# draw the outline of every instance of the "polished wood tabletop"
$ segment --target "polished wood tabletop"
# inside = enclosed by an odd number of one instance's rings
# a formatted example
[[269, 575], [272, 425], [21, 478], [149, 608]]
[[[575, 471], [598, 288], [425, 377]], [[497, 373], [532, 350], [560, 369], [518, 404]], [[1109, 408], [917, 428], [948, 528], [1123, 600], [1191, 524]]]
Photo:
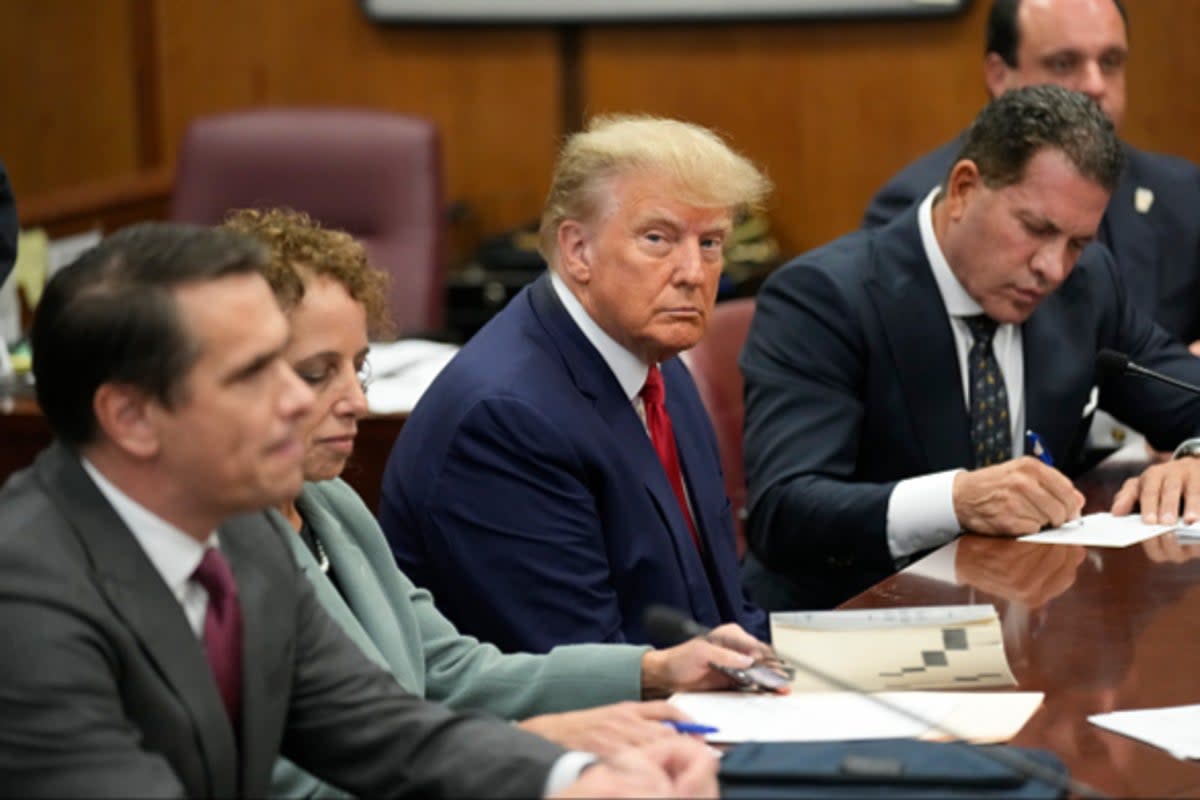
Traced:
[[[1087, 715], [1102, 712], [1200, 703], [1200, 545], [1182, 545], [1172, 533], [1123, 549], [1021, 543], [1011, 539], [966, 535], [929, 558], [941, 561], [942, 569], [930, 569], [931, 561], [918, 562], [842, 605], [855, 608], [991, 603], [999, 610], [1008, 657], [1020, 689], [1045, 691], [1045, 703], [1011, 744], [1053, 750], [1068, 766], [1072, 776], [1114, 797], [1200, 797], [1200, 762], [1180, 760], [1159, 749], [1107, 731], [1087, 722]], [[1103, 471], [1082, 482], [1091, 510], [1104, 510], [1123, 475]]]

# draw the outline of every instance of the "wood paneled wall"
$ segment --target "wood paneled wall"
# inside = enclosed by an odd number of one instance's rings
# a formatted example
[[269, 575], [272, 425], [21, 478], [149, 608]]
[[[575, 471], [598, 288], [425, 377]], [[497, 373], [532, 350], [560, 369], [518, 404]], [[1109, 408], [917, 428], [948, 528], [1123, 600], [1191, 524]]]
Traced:
[[[5, 0], [0, 5], [0, 91], [6, 110], [0, 129], [0, 158], [7, 163], [20, 199], [172, 164], [184, 128], [199, 115], [265, 104], [335, 104], [388, 108], [436, 119], [443, 133], [448, 197], [470, 211], [458, 232], [460, 259], [479, 236], [532, 219], [538, 212], [566, 115], [606, 111], [642, 111], [683, 117], [718, 128], [769, 171], [779, 186], [770, 215], [787, 252], [809, 248], [855, 227], [868, 196], [892, 171], [962, 129], [984, 100], [980, 67], [986, 0], [974, 0], [965, 15], [943, 19], [589, 27], [571, 35], [552, 27], [495, 28], [378, 26], [365, 19], [356, 0]], [[1138, 0], [1128, 4], [1131, 21], [1130, 107], [1124, 133], [1132, 143], [1200, 160], [1200, 50], [1189, 45], [1200, 24], [1198, 0]]]

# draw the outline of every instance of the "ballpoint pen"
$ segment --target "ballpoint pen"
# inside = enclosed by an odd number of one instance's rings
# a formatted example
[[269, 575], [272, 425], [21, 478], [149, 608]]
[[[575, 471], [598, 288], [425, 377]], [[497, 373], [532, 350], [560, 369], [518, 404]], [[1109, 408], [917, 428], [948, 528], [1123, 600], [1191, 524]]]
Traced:
[[1026, 439], [1026, 453], [1036, 457], [1048, 466], [1054, 466], [1054, 461], [1049, 451], [1045, 446], [1040, 436], [1032, 430], [1027, 430], [1025, 435]]
[[663, 723], [673, 728], [679, 733], [694, 734], [707, 734], [719, 732], [718, 728], [697, 723], [679, 721], [675, 720], [662, 720]]

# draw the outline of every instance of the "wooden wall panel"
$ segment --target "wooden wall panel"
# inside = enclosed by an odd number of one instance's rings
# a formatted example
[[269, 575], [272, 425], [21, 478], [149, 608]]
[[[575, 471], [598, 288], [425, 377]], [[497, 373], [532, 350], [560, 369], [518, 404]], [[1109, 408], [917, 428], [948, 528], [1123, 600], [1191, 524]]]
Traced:
[[1130, 41], [1130, 61], [1128, 71], [1128, 107], [1122, 133], [1132, 144], [1149, 149], [1177, 155], [1200, 164], [1200, 67], [1200, 47], [1196, 46], [1195, 39], [1200, 30], [1200, 3], [1195, 0], [1128, 0], [1125, 4], [1129, 17]]
[[443, 136], [448, 199], [464, 202], [474, 214], [472, 225], [487, 232], [513, 226], [537, 215], [550, 171], [560, 118], [557, 40], [552, 29], [435, 29], [375, 26], [363, 16], [356, 2], [324, 0], [172, 0], [160, 6], [161, 68], [163, 87], [162, 134], [168, 159], [173, 159], [187, 123], [196, 116], [260, 104], [333, 104], [383, 108], [427, 116], [438, 122]]
[[[570, 35], [552, 27], [482, 28], [378, 26], [365, 19], [355, 0], [5, 0], [0, 3], [0, 90], [7, 116], [0, 128], [0, 159], [6, 160], [20, 196], [28, 198], [106, 178], [132, 179], [138, 170], [172, 165], [185, 126], [196, 116], [264, 104], [346, 104], [406, 111], [432, 117], [444, 132], [448, 199], [463, 201], [474, 213], [459, 229], [457, 259], [464, 257], [479, 235], [512, 226], [537, 216], [565, 116], [602, 111], [646, 111], [683, 117], [719, 128], [769, 170], [779, 186], [771, 212], [776, 232], [789, 252], [815, 246], [855, 226], [870, 194], [896, 169], [964, 127], [984, 100], [980, 64], [987, 0], [974, 0], [967, 14], [947, 19], [590, 27]], [[1189, 45], [1200, 21], [1198, 0], [1139, 0], [1129, 3], [1132, 37], [1126, 138], [1137, 145], [1200, 160], [1200, 50]]]
[[[966, 123], [985, 96], [979, 71], [982, 58], [969, 32], [980, 28], [982, 4], [976, 3], [968, 15], [947, 19], [784, 23], [649, 29], [595, 29], [585, 37], [584, 61], [589, 111], [647, 111], [690, 119], [725, 131], [736, 146], [767, 169], [777, 186], [771, 212], [773, 227], [787, 253], [808, 249], [856, 227], [872, 190], [913, 156], [947, 140]], [[947, 64], [963, 64], [962, 69], [947, 69]]]
[[[690, 119], [726, 131], [737, 146], [766, 167], [778, 185], [771, 217], [786, 252], [804, 251], [856, 227], [869, 197], [898, 168], [962, 130], [986, 99], [981, 68], [987, 0], [974, 0], [966, 14], [948, 19], [724, 25], [593, 28], [583, 36], [585, 111], [645, 111]], [[1136, 145], [1200, 160], [1200, 51], [1190, 43], [1200, 24], [1200, 3], [1195, 0], [1139, 0], [1128, 4], [1133, 38], [1129, 80], [1130, 103], [1123, 134]]]
[[4, 108], [0, 132], [0, 159], [4, 160], [18, 196], [27, 196], [135, 171], [139, 165], [139, 116], [136, 102], [131, 34], [133, 13], [140, 0], [4, 0], [0, 5], [0, 94]]

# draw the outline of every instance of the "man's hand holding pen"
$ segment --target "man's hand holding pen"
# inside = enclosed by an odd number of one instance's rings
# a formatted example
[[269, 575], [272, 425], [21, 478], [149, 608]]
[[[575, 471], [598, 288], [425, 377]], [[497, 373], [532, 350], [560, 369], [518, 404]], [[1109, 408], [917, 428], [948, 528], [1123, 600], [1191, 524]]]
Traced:
[[1065, 475], [1039, 458], [1029, 455], [992, 466], [958, 473], [953, 483], [953, 506], [960, 526], [965, 530], [981, 534], [1016, 536], [1034, 533], [1046, 527], [1058, 527], [1081, 514], [1085, 498]]

